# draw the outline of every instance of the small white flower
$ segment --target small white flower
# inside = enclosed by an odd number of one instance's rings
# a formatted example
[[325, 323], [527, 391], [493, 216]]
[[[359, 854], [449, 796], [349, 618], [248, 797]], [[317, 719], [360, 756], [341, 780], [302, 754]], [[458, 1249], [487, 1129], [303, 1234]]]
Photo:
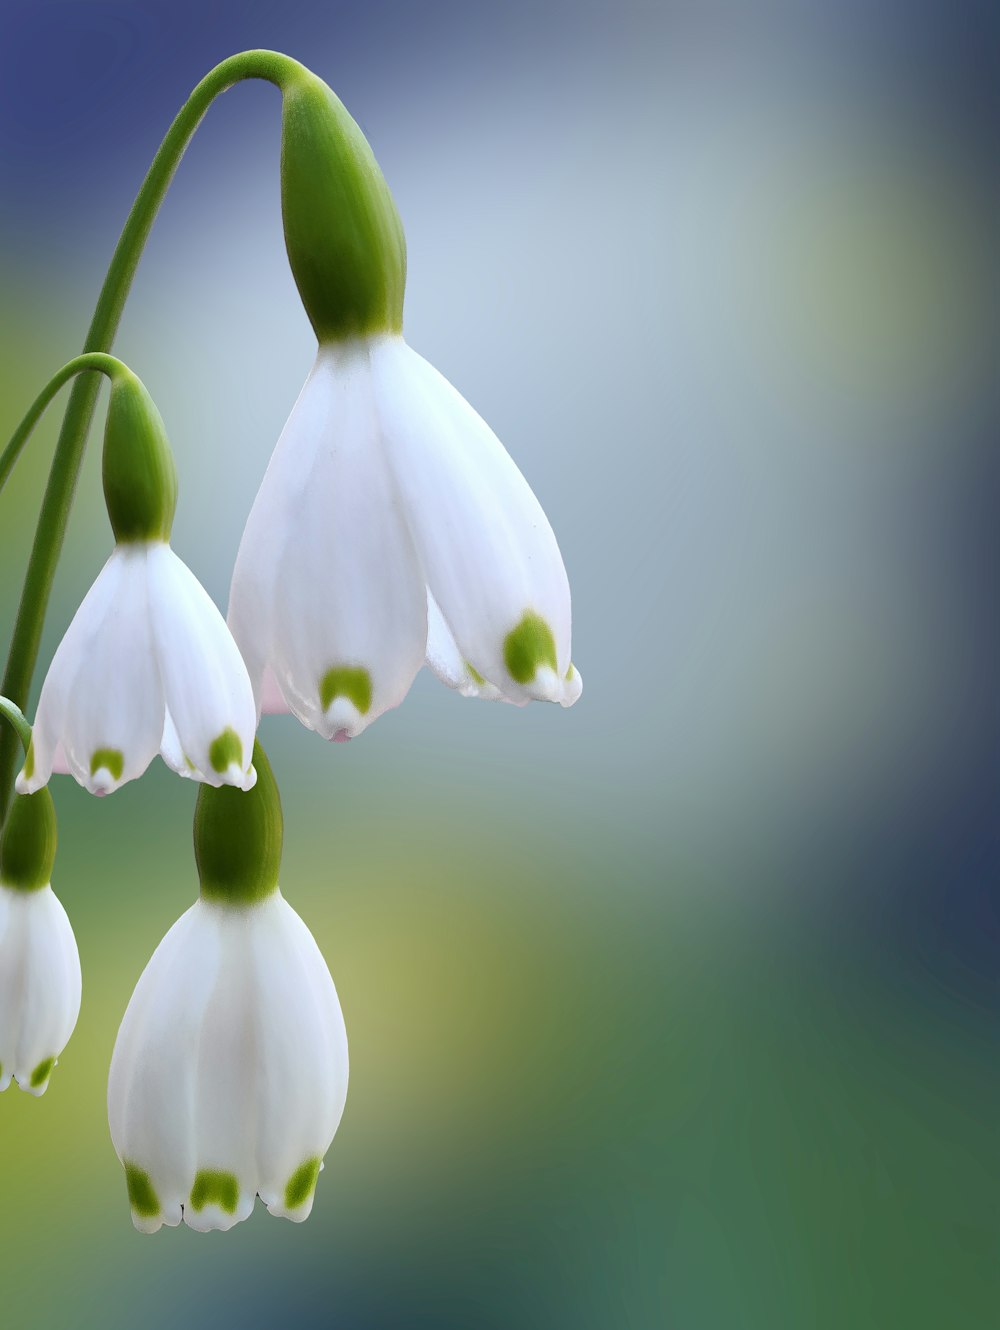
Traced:
[[178, 772], [213, 785], [230, 784], [249, 789], [255, 778], [251, 758], [256, 717], [250, 682], [239, 651], [218, 610], [196, 578], [166, 542], [157, 540], [118, 544], [77, 611], [56, 652], [42, 688], [29, 755], [17, 780], [18, 793], [31, 793], [46, 784], [53, 770], [65, 766], [91, 793], [105, 794], [143, 773], [159, 749], [166, 762]]
[[75, 1028], [81, 1001], [81, 969], [77, 944], [65, 910], [49, 885], [27, 891], [0, 883], [0, 1091], [7, 1089], [13, 1077], [22, 1089], [36, 1096], [44, 1094], [53, 1067]]
[[303, 723], [330, 738], [353, 738], [384, 711], [402, 701], [424, 659], [444, 681], [464, 694], [524, 703], [535, 697], [571, 706], [583, 686], [570, 658], [570, 591], [555, 536], [535, 496], [494, 434], [456, 390], [394, 333], [320, 345], [318, 357], [275, 450], [244, 531], [232, 582], [228, 619], [254, 684], [258, 710], [275, 710], [275, 692]]
[[249, 1216], [259, 1193], [271, 1214], [303, 1221], [311, 1211], [316, 1179], [343, 1112], [349, 1076], [346, 1032], [333, 980], [310, 931], [277, 890], [260, 903], [240, 907], [200, 900], [170, 929], [139, 979], [116, 1040], [109, 1076], [108, 1103], [111, 1137], [125, 1169], [134, 1225], [145, 1233], [183, 1221], [197, 1230], [227, 1229]]

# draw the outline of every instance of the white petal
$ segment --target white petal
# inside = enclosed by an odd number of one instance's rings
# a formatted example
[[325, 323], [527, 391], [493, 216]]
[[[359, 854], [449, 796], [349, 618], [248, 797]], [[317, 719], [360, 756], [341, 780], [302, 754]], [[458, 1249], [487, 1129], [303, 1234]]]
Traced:
[[118, 545], [83, 601], [56, 652], [42, 690], [36, 720], [33, 773], [30, 779], [19, 776], [18, 792], [29, 793], [48, 780], [57, 744], [61, 742], [72, 775], [93, 793], [104, 794], [143, 773], [157, 750], [163, 726], [163, 697], [152, 644], [146, 589], [146, 545]]
[[256, 540], [262, 523], [282, 524], [282, 538], [276, 541], [278, 594], [273, 603], [273, 637], [269, 662], [287, 703], [299, 719], [328, 738], [351, 738], [386, 710], [401, 703], [422, 663], [427, 637], [427, 611], [422, 572], [380, 446], [366, 342], [323, 348], [286, 427], [247, 526], [245, 540]]
[[439, 679], [465, 696], [482, 698], [488, 700], [506, 700], [499, 690], [481, 677], [477, 680], [462, 656], [433, 594], [428, 589], [427, 596], [428, 630], [426, 657], [427, 663]]
[[166, 764], [179, 775], [184, 778], [193, 778], [195, 774], [194, 768], [187, 760], [175, 725], [168, 708], [165, 713], [164, 727], [160, 745], [160, 754]]
[[123, 1165], [146, 1174], [159, 1207], [154, 1214], [133, 1214], [133, 1221], [144, 1231], [155, 1231], [161, 1223], [178, 1224], [190, 1195], [198, 1165], [196, 1129], [197, 1049], [206, 1009], [217, 982], [221, 950], [218, 915], [198, 902], [175, 923], [157, 948], [141, 976], [127, 1008], [114, 1047], [108, 1082], [108, 1111], [112, 1142]]
[[[549, 523], [526, 481], [487, 425], [452, 386], [398, 337], [386, 337], [372, 343], [371, 360], [387, 456], [406, 504], [408, 518], [427, 579], [464, 660], [511, 699], [524, 702], [535, 696], [566, 702], [566, 676], [570, 668], [570, 592], [562, 559]], [[519, 679], [511, 675], [505, 650], [508, 635], [538, 625], [553, 638], [555, 659], [547, 668]]]
[[77, 1021], [81, 997], [81, 973], [78, 949], [66, 912], [49, 885], [30, 893], [0, 885], [0, 1089], [5, 1089], [13, 1075], [22, 1089], [39, 1096], [45, 1091], [53, 1064], [68, 1042]]
[[[196, 577], [167, 544], [150, 545], [147, 561], [148, 591], [151, 623], [166, 706], [185, 762], [201, 780], [213, 785], [232, 784], [249, 789], [256, 712], [252, 690], [243, 659], [222, 616]], [[169, 745], [165, 758], [177, 771], [174, 735], [164, 731]]]
[[237, 554], [230, 590], [227, 623], [245, 663], [254, 693], [258, 719], [264, 707], [264, 681], [266, 672], [273, 679], [268, 663], [272, 657], [274, 608], [279, 554], [289, 530], [293, 528], [297, 491], [296, 463], [289, 458], [288, 429], [287, 425], [272, 456], [248, 518]]
[[260, 713], [265, 714], [290, 714], [288, 705], [270, 667], [265, 667], [262, 674], [259, 692]]
[[266, 932], [258, 927], [255, 934], [256, 1020], [259, 1068], [257, 1087], [257, 1153], [258, 1189], [271, 1214], [303, 1221], [311, 1210], [316, 1175], [339, 1124], [348, 1090], [348, 1056], [346, 1031], [333, 980], [311, 933], [296, 912], [278, 895], [274, 917]]
[[227, 1229], [250, 1215], [257, 1189], [255, 1088], [260, 1069], [256, 1034], [254, 1002], [255, 978], [251, 957], [256, 922], [270, 917], [271, 899], [257, 906], [237, 909], [201, 902], [198, 908], [216, 916], [220, 949], [216, 982], [201, 1025], [196, 1052], [195, 1127], [198, 1172], [205, 1184], [203, 1196], [192, 1195], [192, 1203], [185, 1208], [185, 1223], [198, 1230]]

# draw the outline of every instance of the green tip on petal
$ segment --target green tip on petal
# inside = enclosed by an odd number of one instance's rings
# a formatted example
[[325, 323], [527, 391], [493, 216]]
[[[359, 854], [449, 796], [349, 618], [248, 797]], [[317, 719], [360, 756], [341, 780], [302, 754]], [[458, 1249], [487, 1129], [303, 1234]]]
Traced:
[[470, 662], [466, 661], [465, 666], [468, 673], [477, 686], [482, 687], [487, 683], [484, 677]]
[[243, 754], [242, 743], [239, 737], [231, 727], [227, 727], [211, 744], [209, 750], [209, 759], [214, 770], [220, 774], [226, 772], [233, 763], [242, 769], [243, 764]]
[[23, 768], [23, 774], [26, 780], [30, 780], [33, 777], [35, 768], [35, 760], [34, 747], [32, 738], [28, 748]]
[[540, 666], [547, 666], [556, 672], [557, 660], [555, 641], [552, 631], [544, 619], [536, 613], [527, 612], [517, 626], [506, 637], [504, 643], [504, 661], [511, 676], [518, 684], [527, 685], [534, 680]]
[[126, 1178], [127, 1192], [131, 1209], [140, 1217], [149, 1218], [157, 1216], [160, 1212], [160, 1204], [148, 1173], [132, 1164], [124, 1163]]
[[30, 1080], [30, 1086], [33, 1088], [38, 1088], [47, 1082], [55, 1064], [55, 1057], [49, 1057], [38, 1063], [31, 1073]]
[[372, 685], [370, 673], [364, 667], [335, 667], [327, 671], [320, 682], [320, 700], [323, 711], [327, 711], [337, 697], [344, 697], [354, 705], [359, 713], [363, 715], [370, 709], [372, 698]]
[[214, 1204], [228, 1214], [236, 1213], [239, 1195], [239, 1185], [237, 1177], [230, 1172], [216, 1170], [200, 1170], [195, 1178], [190, 1197], [190, 1204], [194, 1210], [201, 1211], [207, 1204]]
[[315, 1190], [321, 1166], [321, 1159], [317, 1156], [306, 1161], [297, 1168], [287, 1183], [285, 1191], [285, 1207], [290, 1210], [299, 1208], [306, 1202]]
[[120, 781], [124, 767], [124, 758], [121, 750], [106, 748], [95, 750], [91, 758], [90, 767], [90, 775], [94, 777], [101, 768], [106, 769], [115, 781]]

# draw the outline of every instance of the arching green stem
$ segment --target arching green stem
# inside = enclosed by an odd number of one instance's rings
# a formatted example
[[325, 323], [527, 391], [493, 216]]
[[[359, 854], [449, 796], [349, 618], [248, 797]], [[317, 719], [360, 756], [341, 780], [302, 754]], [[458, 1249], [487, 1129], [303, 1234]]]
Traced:
[[31, 746], [32, 730], [30, 725], [20, 708], [8, 698], [0, 696], [0, 713], [9, 723], [19, 738], [26, 754]]
[[[186, 147], [215, 96], [242, 80], [261, 78], [283, 89], [309, 73], [297, 62], [277, 52], [254, 50], [234, 55], [216, 66], [194, 89], [170, 127], [144, 179], [115, 249], [84, 345], [84, 353], [110, 351], [129, 291], [150, 230]], [[58, 440], [40, 514], [0, 690], [22, 708], [26, 704], [50, 594], [100, 383], [89, 374], [74, 383]], [[0, 734], [0, 822], [5, 815], [10, 800], [16, 753], [14, 736], [6, 730]]]
[[118, 375], [129, 372], [124, 363], [112, 356], [102, 353], [86, 353], [75, 358], [59, 369], [32, 404], [0, 456], [0, 490], [1, 492], [24, 446], [45, 410], [62, 386], [70, 379], [82, 371], [91, 370], [103, 373], [112, 380]]

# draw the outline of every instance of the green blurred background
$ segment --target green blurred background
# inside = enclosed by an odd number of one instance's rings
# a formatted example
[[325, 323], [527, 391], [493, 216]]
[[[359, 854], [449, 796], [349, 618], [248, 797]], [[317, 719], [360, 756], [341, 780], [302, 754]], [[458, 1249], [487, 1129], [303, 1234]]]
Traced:
[[[548, 510], [570, 570], [584, 698], [572, 712], [465, 702], [422, 674], [405, 705], [349, 746], [328, 747], [284, 717], [261, 728], [286, 802], [284, 889], [327, 955], [348, 1021], [353, 1073], [347, 1111], [305, 1226], [256, 1215], [227, 1235], [134, 1234], [105, 1116], [105, 1076], [118, 1023], [145, 960], [196, 891], [189, 830], [195, 792], [160, 767], [104, 802], [57, 778], [61, 839], [55, 884], [76, 928], [85, 973], [81, 1021], [43, 1100], [11, 1091], [0, 1100], [0, 1300], [11, 1323], [47, 1326], [575, 1327], [700, 1330], [985, 1328], [998, 1323], [997, 813], [998, 753], [996, 570], [995, 229], [995, 14], [979, 5], [842, 6], [507, 5], [0, 2], [0, 434], [8, 434], [47, 375], [78, 349], [116, 235], [149, 159], [179, 102], [211, 64], [246, 45], [278, 46], [310, 64], [336, 88], [369, 136], [399, 203], [411, 249], [406, 334], [490, 419]], [[174, 544], [222, 606], [244, 517], [314, 349], [283, 256], [277, 188], [278, 102], [271, 88], [236, 88], [209, 111], [155, 229], [115, 348], [148, 383], [172, 434], [182, 486]], [[43, 667], [110, 546], [92, 447], [46, 628]], [[59, 412], [52, 412], [0, 506], [0, 623], [10, 625]]]

